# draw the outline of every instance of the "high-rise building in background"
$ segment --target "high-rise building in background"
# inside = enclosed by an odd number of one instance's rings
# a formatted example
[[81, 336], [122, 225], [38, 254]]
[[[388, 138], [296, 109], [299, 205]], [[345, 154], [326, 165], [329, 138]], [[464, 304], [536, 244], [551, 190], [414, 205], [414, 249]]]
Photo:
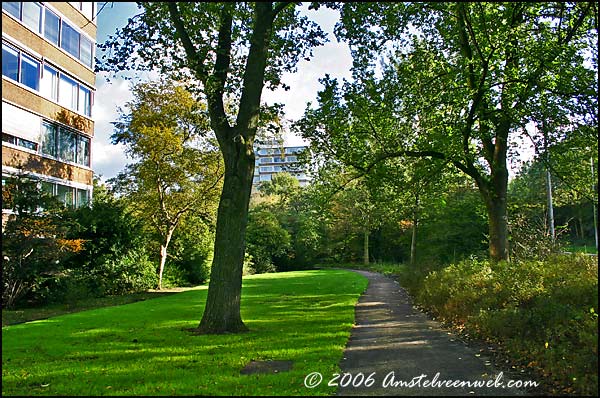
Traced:
[[2, 2], [2, 172], [3, 184], [6, 177], [22, 171], [39, 179], [41, 188], [55, 195], [66, 205], [78, 207], [89, 202], [91, 198], [93, 178], [91, 148], [94, 131], [93, 111], [95, 84], [94, 57], [96, 42], [96, 2]]
[[298, 154], [302, 151], [306, 149], [306, 146], [284, 146], [273, 143], [258, 145], [255, 149], [255, 169], [253, 183], [253, 187], [256, 188], [260, 182], [270, 181], [275, 174], [283, 172], [287, 172], [298, 180], [301, 186], [306, 186], [310, 180], [306, 173], [305, 168], [297, 164], [298, 158]]

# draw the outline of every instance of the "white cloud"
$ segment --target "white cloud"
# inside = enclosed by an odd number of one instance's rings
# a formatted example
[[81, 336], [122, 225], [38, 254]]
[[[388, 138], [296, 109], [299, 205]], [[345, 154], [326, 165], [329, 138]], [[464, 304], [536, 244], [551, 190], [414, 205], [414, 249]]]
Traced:
[[92, 147], [92, 166], [96, 174], [102, 175], [103, 180], [113, 177], [124, 168], [127, 162], [123, 146], [119, 146], [111, 144], [110, 137], [113, 133], [113, 125], [110, 123], [118, 120], [118, 114], [117, 109], [132, 99], [132, 95], [130, 91], [128, 82], [120, 79], [116, 80], [112, 83], [107, 83], [105, 79], [106, 74], [102, 72], [97, 74], [97, 90], [95, 99], [94, 112], [95, 126], [94, 139]]
[[[273, 91], [265, 89], [262, 96], [263, 101], [269, 104], [278, 103], [283, 103], [286, 118], [292, 120], [299, 120], [303, 115], [308, 102], [316, 104], [318, 91], [324, 87], [317, 81], [328, 73], [333, 78], [344, 79], [351, 79], [350, 69], [352, 65], [352, 60], [349, 47], [344, 43], [338, 43], [333, 34], [334, 23], [339, 19], [339, 12], [322, 7], [319, 11], [309, 10], [305, 3], [302, 8], [302, 12], [312, 20], [318, 23], [324, 31], [328, 33], [329, 42], [313, 50], [314, 55], [310, 61], [301, 60], [298, 64], [298, 71], [294, 73], [285, 73], [282, 81], [291, 88], [287, 91], [280, 89]], [[305, 144], [301, 137], [288, 133], [285, 138], [287, 145], [300, 145]]]

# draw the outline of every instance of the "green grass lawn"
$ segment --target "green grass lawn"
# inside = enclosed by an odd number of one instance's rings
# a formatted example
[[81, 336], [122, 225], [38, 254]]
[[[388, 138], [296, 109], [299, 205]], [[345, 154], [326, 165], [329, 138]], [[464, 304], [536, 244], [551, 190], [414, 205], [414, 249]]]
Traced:
[[121, 305], [174, 294], [172, 291], [162, 291], [153, 291], [134, 293], [116, 296], [96, 297], [92, 297], [64, 303], [14, 309], [10, 310], [2, 309], [2, 327], [14, 324], [49, 318], [55, 316], [103, 307]]
[[[313, 389], [305, 388], [303, 382], [306, 375], [317, 370], [327, 379], [337, 370], [354, 318], [354, 305], [368, 283], [363, 276], [341, 270], [321, 270], [257, 275], [244, 278], [242, 301], [242, 317], [251, 332], [232, 335], [192, 335], [184, 329], [196, 327], [203, 312], [207, 289], [203, 288], [136, 303], [92, 310], [2, 328], [2, 395], [325, 395], [335, 393], [335, 388], [322, 385]], [[250, 360], [292, 360], [294, 365], [291, 371], [274, 374], [240, 375], [240, 371]]]
[[594, 245], [586, 246], [588, 245], [568, 245], [563, 248], [564, 251], [574, 253], [582, 253], [593, 254], [597, 254], [597, 251]]

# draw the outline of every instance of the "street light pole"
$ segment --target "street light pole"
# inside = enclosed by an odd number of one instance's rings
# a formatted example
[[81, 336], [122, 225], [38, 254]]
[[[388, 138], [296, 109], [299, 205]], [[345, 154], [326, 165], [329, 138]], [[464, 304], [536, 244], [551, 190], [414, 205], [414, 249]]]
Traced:
[[552, 184], [550, 170], [548, 169], [546, 170], [547, 190], [548, 211], [549, 227], [549, 231], [553, 243], [555, 240], [555, 231], [554, 216], [553, 205], [552, 188]]
[[593, 188], [592, 195], [593, 215], [594, 227], [595, 245], [597, 251], [598, 249], [598, 227], [596, 203], [595, 202], [597, 185], [595, 180], [594, 173], [594, 166], [593, 157], [590, 157], [590, 161], [592, 178]]

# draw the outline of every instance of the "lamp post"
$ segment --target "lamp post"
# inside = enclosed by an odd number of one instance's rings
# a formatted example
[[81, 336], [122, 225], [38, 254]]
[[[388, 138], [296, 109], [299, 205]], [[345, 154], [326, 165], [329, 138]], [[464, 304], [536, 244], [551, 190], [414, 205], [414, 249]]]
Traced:
[[593, 187], [592, 195], [593, 215], [594, 227], [595, 245], [597, 251], [598, 249], [598, 227], [596, 203], [595, 200], [596, 196], [596, 192], [597, 186], [594, 175], [594, 167], [593, 156], [590, 157], [590, 161], [592, 180], [592, 189]]

